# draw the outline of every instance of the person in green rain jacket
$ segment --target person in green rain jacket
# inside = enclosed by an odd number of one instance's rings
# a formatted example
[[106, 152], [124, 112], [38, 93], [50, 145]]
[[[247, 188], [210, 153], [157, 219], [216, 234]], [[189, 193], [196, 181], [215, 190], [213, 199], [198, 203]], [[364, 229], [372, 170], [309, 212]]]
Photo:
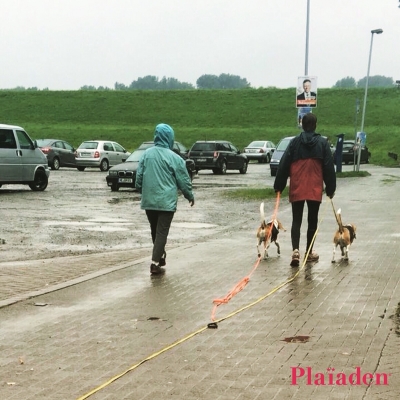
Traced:
[[172, 150], [174, 143], [174, 131], [168, 124], [158, 124], [155, 129], [154, 136], [154, 146], [147, 149], [141, 157], [136, 174], [136, 179], [135, 186], [141, 195], [141, 209], [145, 210], [150, 225], [153, 244], [152, 259], [150, 269], [152, 275], [165, 273], [164, 267], [166, 264], [166, 256], [165, 247], [171, 223], [177, 208], [178, 194], [179, 189], [188, 201], [192, 207], [194, 204], [194, 198], [191, 180], [187, 171], [185, 161], [177, 154]]

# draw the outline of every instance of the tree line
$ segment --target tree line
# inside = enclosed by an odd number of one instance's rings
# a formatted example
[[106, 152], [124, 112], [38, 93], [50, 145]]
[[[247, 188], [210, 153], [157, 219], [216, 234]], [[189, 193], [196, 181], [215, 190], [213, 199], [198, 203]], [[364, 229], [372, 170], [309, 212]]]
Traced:
[[[164, 77], [160, 79], [158, 77], [150, 75], [139, 78], [133, 81], [128, 86], [122, 83], [116, 82], [113, 88], [103, 86], [83, 85], [79, 90], [93, 91], [112, 90], [120, 91], [135, 90], [178, 90], [211, 89], [245, 89], [252, 88], [250, 83], [246, 79], [236, 75], [223, 73], [219, 75], [205, 74], [199, 77], [196, 82], [196, 87], [192, 83], [182, 82], [175, 78], [169, 77]], [[357, 81], [352, 77], [348, 76], [337, 81], [332, 88], [365, 88], [367, 76]], [[383, 76], [379, 75], [369, 76], [368, 87], [391, 87], [395, 84], [393, 78]], [[20, 86], [7, 90], [22, 91], [34, 91], [41, 90], [36, 87], [25, 88]], [[45, 87], [44, 91], [49, 89]]]
[[[365, 88], [366, 83], [367, 76], [357, 81], [352, 77], [347, 77], [337, 81], [333, 87], [336, 88]], [[378, 75], [368, 77], [368, 87], [391, 87], [395, 84], [393, 78]]]

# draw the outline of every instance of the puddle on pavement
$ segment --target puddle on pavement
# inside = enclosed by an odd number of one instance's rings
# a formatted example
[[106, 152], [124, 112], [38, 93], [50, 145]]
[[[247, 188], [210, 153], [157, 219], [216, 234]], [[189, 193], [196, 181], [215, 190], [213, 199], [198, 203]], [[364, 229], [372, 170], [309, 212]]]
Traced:
[[173, 226], [181, 228], [194, 229], [202, 229], [213, 228], [217, 226], [218, 225], [204, 223], [188, 222], [173, 222], [172, 225]]
[[309, 341], [310, 337], [311, 336], [304, 336], [298, 335], [300, 336], [288, 337], [287, 337], [281, 340], [284, 341], [288, 343], [304, 343]]
[[96, 218], [83, 221], [45, 221], [43, 225], [49, 226], [53, 226], [58, 227], [62, 226], [75, 227], [80, 229], [84, 229], [94, 231], [105, 231], [109, 232], [122, 231], [126, 231], [130, 229], [133, 224], [132, 222], [127, 222], [123, 220], [117, 221], [111, 218]]
[[131, 228], [118, 226], [104, 225], [100, 225], [102, 226], [96, 226], [88, 227], [84, 228], [89, 231], [93, 231], [110, 232], [123, 231], [127, 231]]

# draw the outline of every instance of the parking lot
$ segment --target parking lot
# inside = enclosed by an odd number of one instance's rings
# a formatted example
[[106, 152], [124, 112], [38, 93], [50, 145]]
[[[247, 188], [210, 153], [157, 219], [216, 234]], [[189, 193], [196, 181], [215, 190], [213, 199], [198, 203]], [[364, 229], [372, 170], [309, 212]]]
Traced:
[[[221, 176], [203, 171], [194, 182], [196, 205], [192, 209], [184, 199], [180, 200], [168, 244], [167, 273], [161, 279], [149, 276], [150, 238], [149, 229], [136, 192], [127, 190], [115, 193], [105, 186], [105, 174], [95, 170], [82, 173], [70, 169], [51, 174], [49, 188], [37, 194], [27, 188], [3, 187], [0, 191], [2, 230], [0, 235], [6, 243], [1, 245], [0, 332], [0, 397], [12, 400], [77, 399], [96, 388], [100, 390], [89, 399], [193, 399], [217, 398], [222, 400], [239, 399], [381, 399], [398, 397], [400, 300], [398, 250], [400, 234], [396, 217], [399, 170], [367, 165], [371, 177], [340, 180], [334, 202], [341, 207], [343, 217], [357, 225], [357, 238], [350, 251], [350, 262], [331, 264], [332, 236], [336, 223], [329, 203], [325, 201], [321, 209], [322, 221], [317, 239], [318, 263], [306, 266], [297, 277], [279, 290], [274, 289], [296, 272], [289, 266], [291, 212], [286, 198], [281, 201], [279, 217], [288, 230], [280, 234], [281, 258], [272, 248], [270, 259], [261, 263], [245, 289], [217, 310], [217, 318], [224, 317], [216, 329], [203, 329], [210, 320], [213, 299], [222, 297], [251, 270], [256, 259], [255, 230], [259, 223], [258, 201], [227, 200], [220, 192], [243, 186], [268, 187], [272, 182], [267, 164], [251, 164], [245, 176], [236, 172]], [[349, 376], [358, 368], [364, 374], [386, 374], [388, 385], [318, 385], [304, 377], [293, 384], [293, 369], [296, 365], [329, 378], [329, 367]], [[108, 381], [137, 363], [141, 365], [112, 382]], [[179, 345], [162, 353], [169, 345], [188, 337]], [[271, 213], [274, 203], [272, 199], [265, 206]], [[306, 341], [290, 341], [294, 338], [307, 337]], [[151, 361], [139, 363], [153, 354]]]
[[[149, 230], [144, 211], [140, 210], [140, 195], [134, 190], [122, 189], [118, 192], [112, 192], [106, 183], [106, 173], [94, 168], [80, 172], [75, 169], [62, 168], [57, 171], [51, 171], [48, 188], [43, 192], [32, 192], [28, 186], [4, 185], [0, 190], [1, 216], [0, 239], [4, 240], [0, 248], [2, 261], [16, 261], [95, 253], [106, 251], [115, 251], [145, 247], [149, 246]], [[236, 202], [229, 202], [228, 208], [220, 195], [222, 191], [237, 187], [253, 186], [262, 187], [272, 183], [269, 172], [269, 165], [253, 163], [249, 166], [248, 173], [243, 175], [236, 171], [230, 171], [225, 175], [215, 175], [210, 171], [201, 171], [193, 182], [196, 204], [192, 210], [184, 199], [180, 199], [170, 236], [169, 244], [180, 243], [193, 235], [198, 238], [207, 235], [226, 223], [227, 217], [237, 222], [243, 213], [243, 207]], [[179, 228], [184, 226], [190, 228], [183, 230]]]

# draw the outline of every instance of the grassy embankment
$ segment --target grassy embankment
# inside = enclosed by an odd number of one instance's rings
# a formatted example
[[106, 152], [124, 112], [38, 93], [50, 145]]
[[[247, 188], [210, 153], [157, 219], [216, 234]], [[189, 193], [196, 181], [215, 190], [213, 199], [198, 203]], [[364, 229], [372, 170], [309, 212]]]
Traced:
[[[299, 133], [296, 123], [297, 111], [294, 106], [295, 89], [252, 89], [248, 90], [190, 91], [125, 91], [0, 91], [0, 122], [23, 126], [33, 138], [63, 138], [76, 147], [83, 141], [90, 139], [114, 139], [132, 152], [142, 141], [152, 139], [154, 127], [159, 121], [168, 123], [175, 129], [176, 139], [189, 147], [197, 140], [228, 139], [241, 149], [254, 139], [267, 139], [277, 143], [282, 137]], [[400, 164], [388, 156], [388, 152], [400, 154], [400, 114], [398, 110], [400, 99], [400, 90], [395, 88], [387, 89], [369, 88], [367, 107], [364, 129], [367, 133], [367, 144], [372, 154], [371, 162], [378, 165], [395, 166]], [[357, 117], [356, 127], [355, 101], [358, 97], [362, 106], [364, 90], [360, 89], [319, 89], [318, 108], [313, 111], [318, 117], [318, 131], [336, 143], [336, 134], [345, 133], [345, 139], [354, 139], [356, 130], [360, 130], [361, 112]]]

